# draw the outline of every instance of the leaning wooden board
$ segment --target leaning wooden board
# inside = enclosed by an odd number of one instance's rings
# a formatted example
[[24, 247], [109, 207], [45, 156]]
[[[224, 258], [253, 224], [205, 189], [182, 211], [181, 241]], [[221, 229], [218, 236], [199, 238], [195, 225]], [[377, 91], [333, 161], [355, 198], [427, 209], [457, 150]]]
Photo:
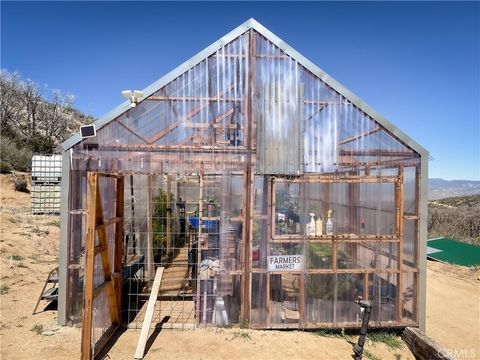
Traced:
[[157, 300], [159, 290], [162, 278], [164, 267], [157, 268], [151, 293], [148, 301], [147, 308], [139, 339], [138, 342], [135, 354], [135, 359], [143, 359], [146, 344], [148, 337], [148, 335], [153, 317], [155, 305]]

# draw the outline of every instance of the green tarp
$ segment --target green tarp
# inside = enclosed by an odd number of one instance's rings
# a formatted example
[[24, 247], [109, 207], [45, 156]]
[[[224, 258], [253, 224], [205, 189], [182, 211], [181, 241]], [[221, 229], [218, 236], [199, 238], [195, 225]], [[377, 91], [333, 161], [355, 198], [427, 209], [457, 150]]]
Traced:
[[447, 263], [465, 266], [480, 266], [480, 246], [478, 246], [446, 238], [437, 238], [433, 239], [427, 240], [427, 257]]

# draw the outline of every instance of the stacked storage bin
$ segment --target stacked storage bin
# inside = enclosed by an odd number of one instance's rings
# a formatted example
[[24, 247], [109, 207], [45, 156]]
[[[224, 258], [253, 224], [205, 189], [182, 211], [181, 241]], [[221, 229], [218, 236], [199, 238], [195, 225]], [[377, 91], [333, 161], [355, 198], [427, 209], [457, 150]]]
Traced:
[[32, 181], [31, 204], [32, 214], [60, 214], [60, 199], [61, 195], [60, 191], [61, 187], [62, 169], [62, 155], [34, 155], [32, 159]]

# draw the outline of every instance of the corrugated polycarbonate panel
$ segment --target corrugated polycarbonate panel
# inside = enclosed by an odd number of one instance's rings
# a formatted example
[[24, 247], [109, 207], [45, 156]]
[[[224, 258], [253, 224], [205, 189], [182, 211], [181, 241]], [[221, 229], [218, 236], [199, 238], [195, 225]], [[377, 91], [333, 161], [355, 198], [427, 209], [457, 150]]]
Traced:
[[299, 78], [299, 67], [297, 62], [280, 52], [278, 48], [263, 38], [257, 37], [257, 54], [255, 58], [256, 65], [255, 86], [258, 94], [254, 112], [257, 126], [256, 130], [257, 148], [257, 174], [293, 174], [298, 175], [303, 173], [303, 106], [302, 99], [303, 87]]
[[246, 36], [242, 35], [237, 39], [226, 45], [214, 54], [187, 71], [148, 98], [135, 108], [128, 111], [128, 116], [123, 122], [146, 139], [148, 143], [163, 145], [168, 144], [179, 144], [229, 146], [238, 146], [243, 144], [244, 114], [244, 104], [246, 69], [248, 69], [247, 44]]
[[[382, 161], [398, 161], [405, 158], [418, 158], [417, 154], [391, 136], [375, 121], [267, 40], [258, 34], [256, 40], [258, 53], [255, 59], [257, 68], [256, 85], [258, 102], [255, 115], [257, 119], [257, 143], [258, 170], [269, 169], [271, 174], [293, 174], [289, 165], [290, 157], [295, 156], [298, 148], [304, 153], [299, 172], [323, 173], [337, 171], [345, 164], [353, 164], [360, 165], [366, 163], [375, 164]], [[292, 106], [299, 110], [300, 116], [293, 116]], [[297, 134], [298, 130], [304, 136], [298, 142]], [[283, 149], [289, 149], [290, 153], [284, 154]], [[263, 148], [268, 150], [266, 156], [262, 152]], [[279, 163], [273, 170], [272, 163]]]
[[410, 320], [417, 321], [417, 300], [418, 296], [417, 285], [417, 273], [403, 273], [403, 288], [401, 289], [403, 293], [403, 304], [402, 319], [406, 320]]
[[390, 321], [396, 318], [396, 313], [399, 289], [397, 284], [398, 274], [388, 273], [375, 273], [373, 274], [369, 274], [368, 280], [369, 292], [369, 299], [372, 304], [372, 308], [371, 321]]
[[253, 273], [252, 276], [251, 299], [251, 320], [252, 324], [264, 324], [266, 321], [266, 279], [267, 275], [263, 273]]
[[302, 107], [299, 98], [302, 90], [297, 88], [296, 82], [288, 82], [287, 80], [282, 83], [269, 83], [261, 84], [264, 90], [260, 92], [260, 97], [257, 109], [257, 174], [288, 174], [299, 175], [303, 173], [303, 123], [301, 120]]
[[306, 276], [306, 284], [305, 321], [309, 323], [333, 323], [334, 313], [334, 299], [335, 275], [331, 274], [310, 274]]

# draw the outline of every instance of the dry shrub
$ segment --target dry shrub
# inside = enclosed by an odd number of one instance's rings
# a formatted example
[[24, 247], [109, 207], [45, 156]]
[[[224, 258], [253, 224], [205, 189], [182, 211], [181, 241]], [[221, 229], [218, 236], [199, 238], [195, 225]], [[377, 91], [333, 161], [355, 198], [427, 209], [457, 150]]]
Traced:
[[471, 206], [449, 207], [440, 206], [431, 204], [429, 207], [428, 222], [428, 229], [429, 237], [445, 237], [477, 244], [480, 244], [480, 206]]
[[28, 148], [24, 147], [18, 146], [16, 142], [3, 136], [2, 136], [0, 140], [0, 149], [1, 171], [4, 172], [10, 172], [13, 170], [27, 172], [31, 170], [32, 152]]

